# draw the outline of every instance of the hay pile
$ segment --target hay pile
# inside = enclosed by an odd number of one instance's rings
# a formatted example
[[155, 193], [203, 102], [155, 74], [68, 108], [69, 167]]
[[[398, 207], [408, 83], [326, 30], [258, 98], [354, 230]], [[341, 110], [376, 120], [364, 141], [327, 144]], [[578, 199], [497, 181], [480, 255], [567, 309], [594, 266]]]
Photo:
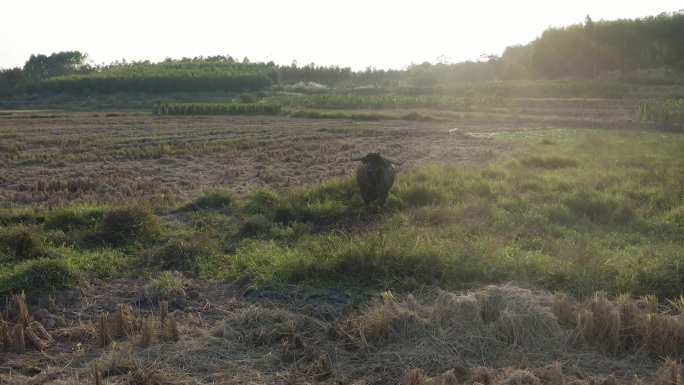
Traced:
[[430, 345], [440, 351], [458, 352], [467, 364], [470, 358], [480, 362], [497, 360], [502, 354], [512, 350], [541, 351], [549, 352], [560, 349], [567, 337], [549, 307], [543, 305], [544, 298], [528, 290], [510, 286], [490, 286], [476, 292], [460, 294], [441, 291], [431, 303], [420, 302], [410, 295], [400, 302], [389, 293], [362, 312], [339, 323], [337, 330], [339, 335], [348, 342], [348, 346], [366, 350], [393, 344], [406, 344], [412, 347]]
[[684, 350], [684, 313], [676, 301], [669, 304], [659, 305], [656, 296], [647, 296], [638, 298], [622, 295], [611, 301], [606, 294], [600, 292], [582, 303], [577, 303], [564, 296], [557, 296], [553, 306], [554, 313], [568, 326], [575, 329], [574, 340], [593, 346], [608, 354], [622, 354], [640, 351], [659, 357], [680, 357]]
[[41, 351], [45, 350], [54, 340], [52, 336], [40, 322], [34, 321], [28, 310], [26, 296], [23, 294], [13, 296], [14, 311], [12, 315], [0, 316], [0, 351], [12, 351], [20, 353], [24, 353], [29, 346]]

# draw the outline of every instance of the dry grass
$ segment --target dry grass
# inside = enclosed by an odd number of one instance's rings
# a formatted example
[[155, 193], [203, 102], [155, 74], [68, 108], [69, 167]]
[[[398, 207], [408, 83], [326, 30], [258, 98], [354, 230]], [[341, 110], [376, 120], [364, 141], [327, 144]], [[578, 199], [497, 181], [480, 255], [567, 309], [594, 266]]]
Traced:
[[613, 300], [609, 299], [605, 293], [597, 293], [590, 299], [581, 304], [577, 312], [576, 337], [588, 344], [593, 345], [606, 352], [614, 354], [642, 350], [658, 356], [679, 357], [683, 350], [684, 338], [684, 317], [670, 309], [664, 309], [660, 312], [655, 297], [651, 296], [636, 298], [622, 295]]
[[110, 344], [112, 340], [109, 324], [108, 314], [104, 313], [100, 315], [100, 316], [97, 328], [99, 347], [104, 348]]
[[92, 365], [92, 371], [93, 381], [94, 385], [102, 385], [102, 374], [99, 368], [99, 366], [96, 361], [96, 363]]
[[552, 311], [557, 318], [560, 324], [564, 326], [572, 326], [576, 325], [577, 321], [577, 317], [576, 313], [577, 311], [575, 301], [566, 294], [562, 293], [558, 293], [554, 295], [552, 307], [551, 306]]
[[[351, 130], [347, 121], [296, 119], [277, 117], [214, 116], [210, 117], [157, 117], [125, 114], [109, 119], [81, 113], [66, 113], [55, 120], [0, 118], [0, 134], [15, 130], [22, 133], [7, 142], [17, 151], [0, 154], [0, 161], [7, 162], [0, 180], [0, 197], [9, 204], [29, 205], [38, 203], [56, 205], [72, 202], [108, 202], [125, 199], [162, 201], [168, 203], [189, 198], [210, 187], [225, 186], [240, 194], [262, 187], [282, 188], [299, 186], [347, 174], [354, 169], [347, 162], [351, 155], [376, 151], [414, 163], [455, 161], [479, 163], [492, 158], [491, 148], [499, 145], [486, 140], [469, 138], [451, 139], [446, 145], [448, 123], [408, 121], [356, 122]], [[356, 135], [358, 131], [369, 132], [374, 135]]]
[[2, 350], [4, 351], [8, 351], [10, 349], [11, 345], [10, 328], [8, 323], [2, 320], [0, 320], [0, 345], [2, 346]]
[[655, 382], [660, 385], [680, 385], [684, 383], [682, 380], [683, 373], [681, 361], [678, 361], [670, 359], [666, 359], [656, 373]]
[[[175, 385], [196, 384], [197, 382], [191, 381], [175, 368], [167, 367], [162, 367], [159, 362], [140, 359], [136, 358], [135, 353], [131, 345], [122, 344], [101, 356], [94, 364], [94, 368], [99, 368], [98, 372], [103, 374], [106, 379], [108, 384], [117, 385]], [[89, 377], [93, 380], [97, 378], [96, 372], [92, 371]]]
[[85, 344], [89, 343], [95, 340], [98, 335], [97, 328], [93, 325], [84, 323], [79, 325], [68, 327], [62, 328], [54, 332], [55, 339], [60, 340], [69, 341], [67, 342], [72, 343], [79, 344], [77, 343]]
[[18, 317], [18, 322], [25, 327], [28, 327], [30, 320], [30, 316], [28, 311], [28, 307], [26, 301], [26, 297], [24, 293], [14, 296], [14, 300]]
[[139, 341], [140, 346], [144, 347], [148, 347], [152, 345], [155, 340], [157, 336], [155, 325], [155, 321], [153, 317], [149, 316], [143, 320], [142, 325], [141, 333]]
[[114, 319], [114, 325], [112, 329], [114, 336], [118, 337], [122, 337], [131, 335], [133, 331], [133, 327], [132, 320], [133, 318], [132, 311], [129, 306], [122, 304], [118, 304], [116, 313]]
[[180, 333], [179, 329], [178, 324], [174, 316], [170, 316], [166, 324], [166, 328], [165, 333], [167, 337], [171, 340], [176, 342], [180, 340]]
[[164, 326], [165, 328], [168, 315], [168, 309], [169, 311], [168, 305], [168, 301], [160, 301], [159, 306], [160, 314], [159, 319], [160, 317], [160, 323], [163, 328]]
[[4, 351], [13, 351], [19, 353], [24, 353], [28, 347], [32, 347], [40, 351], [46, 350], [50, 344], [54, 342], [52, 335], [45, 329], [41, 323], [33, 321], [29, 312], [25, 294], [23, 293], [18, 295], [13, 295], [14, 313], [9, 313], [9, 306], [5, 316], [7, 320], [0, 319], [0, 345]]
[[24, 326], [18, 323], [14, 327], [14, 337], [13, 346], [14, 350], [18, 353], [23, 353], [26, 349], [25, 330]]
[[[674, 346], [663, 341], [681, 317], [676, 308], [661, 306], [655, 314], [652, 299], [621, 296], [613, 299], [600, 292], [584, 301], [577, 302], [566, 296], [534, 291], [513, 286], [489, 286], [475, 291], [459, 293], [435, 290], [404, 296], [387, 291], [367, 305], [326, 322], [280, 304], [232, 302], [215, 313], [170, 313], [162, 303], [157, 314], [135, 312], [126, 305], [115, 305], [114, 317], [93, 315], [94, 322], [60, 328], [49, 332], [32, 320], [28, 330], [15, 321], [0, 323], [0, 330], [8, 330], [13, 357], [37, 360], [28, 331], [24, 336], [26, 346], [23, 353], [18, 353], [16, 336], [29, 330], [44, 342], [54, 335], [55, 341], [45, 344], [45, 353], [63, 360], [71, 360], [79, 354], [97, 358], [80, 361], [80, 367], [64, 372], [43, 371], [39, 376], [22, 372], [9, 378], [0, 371], [0, 383], [23, 385], [41, 378], [57, 380], [56, 384], [98, 383], [117, 385], [198, 384], [218, 383], [237, 384], [309, 383], [404, 384], [483, 384], [498, 385], [521, 384], [681, 384], [681, 366], [676, 355], [659, 365], [656, 357]], [[118, 340], [102, 349], [102, 323]], [[622, 368], [617, 378], [609, 376], [615, 368]], [[19, 314], [12, 314], [9, 320], [19, 320]], [[78, 345], [80, 350], [68, 353]]]

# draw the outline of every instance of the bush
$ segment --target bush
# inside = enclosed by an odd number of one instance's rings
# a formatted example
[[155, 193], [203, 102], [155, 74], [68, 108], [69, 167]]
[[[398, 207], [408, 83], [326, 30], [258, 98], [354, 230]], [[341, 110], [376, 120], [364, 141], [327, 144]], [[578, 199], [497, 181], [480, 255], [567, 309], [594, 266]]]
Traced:
[[129, 241], [150, 239], [158, 235], [160, 230], [158, 220], [149, 209], [137, 206], [132, 206], [113, 209], [106, 213], [103, 219], [102, 226], [102, 236], [104, 240], [113, 244], [121, 244]]
[[0, 294], [4, 294], [17, 293], [22, 291], [31, 292], [39, 292], [52, 291], [72, 286], [76, 281], [76, 275], [72, 268], [64, 260], [42, 258], [23, 262], [17, 265], [10, 271], [4, 275], [0, 275]]
[[23, 260], [35, 258], [43, 256], [47, 254], [42, 241], [35, 230], [24, 226], [19, 226], [10, 228], [0, 229], [0, 260], [4, 254], [6, 258], [13, 260]]
[[222, 190], [212, 190], [205, 193], [193, 202], [185, 206], [183, 210], [195, 210], [212, 209], [217, 210], [226, 209], [232, 207], [235, 201], [235, 197], [230, 191]]

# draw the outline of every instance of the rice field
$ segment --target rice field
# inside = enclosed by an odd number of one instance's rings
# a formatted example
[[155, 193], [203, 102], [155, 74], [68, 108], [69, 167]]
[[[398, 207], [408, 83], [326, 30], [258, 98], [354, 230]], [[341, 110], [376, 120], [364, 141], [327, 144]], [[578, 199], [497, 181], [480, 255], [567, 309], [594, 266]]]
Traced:
[[[123, 111], [8, 110], [0, 112], [0, 297], [0, 384], [107, 384], [317, 383], [326, 384], [542, 384], [680, 383], [684, 336], [681, 265], [684, 260], [684, 140], [676, 130], [653, 129], [654, 108], [676, 109], [677, 104], [654, 105], [621, 99], [535, 98], [471, 99], [461, 97], [303, 96], [299, 99], [273, 95], [215, 102], [159, 102], [156, 107]], [[356, 164], [350, 158], [374, 151], [403, 162], [386, 205], [365, 206], [352, 179]]]

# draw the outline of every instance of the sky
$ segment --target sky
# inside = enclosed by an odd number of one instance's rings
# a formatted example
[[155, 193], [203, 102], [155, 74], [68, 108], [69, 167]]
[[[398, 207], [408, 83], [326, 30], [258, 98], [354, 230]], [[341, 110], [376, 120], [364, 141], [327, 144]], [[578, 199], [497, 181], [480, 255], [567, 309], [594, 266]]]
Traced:
[[581, 23], [588, 14], [595, 20], [639, 17], [680, 10], [684, 5], [680, 0], [625, 0], [619, 1], [585, 0], [560, 1], [556, 0], [485, 0], [453, 1], [423, 0], [418, 1], [386, 0], [243, 0], [235, 1], [203, 0], [184, 1], [168, 0], [3, 0], [0, 22], [0, 68], [21, 67], [31, 54], [76, 50], [87, 53], [92, 64], [109, 63], [120, 59], [161, 61], [165, 58], [228, 55], [241, 59], [246, 56], [253, 61], [273, 61], [280, 64], [304, 64], [337, 65], [360, 70], [368, 67], [401, 69], [413, 63], [444, 61], [453, 62], [478, 59], [481, 54], [501, 54], [506, 46], [526, 43], [537, 38], [546, 27]]

